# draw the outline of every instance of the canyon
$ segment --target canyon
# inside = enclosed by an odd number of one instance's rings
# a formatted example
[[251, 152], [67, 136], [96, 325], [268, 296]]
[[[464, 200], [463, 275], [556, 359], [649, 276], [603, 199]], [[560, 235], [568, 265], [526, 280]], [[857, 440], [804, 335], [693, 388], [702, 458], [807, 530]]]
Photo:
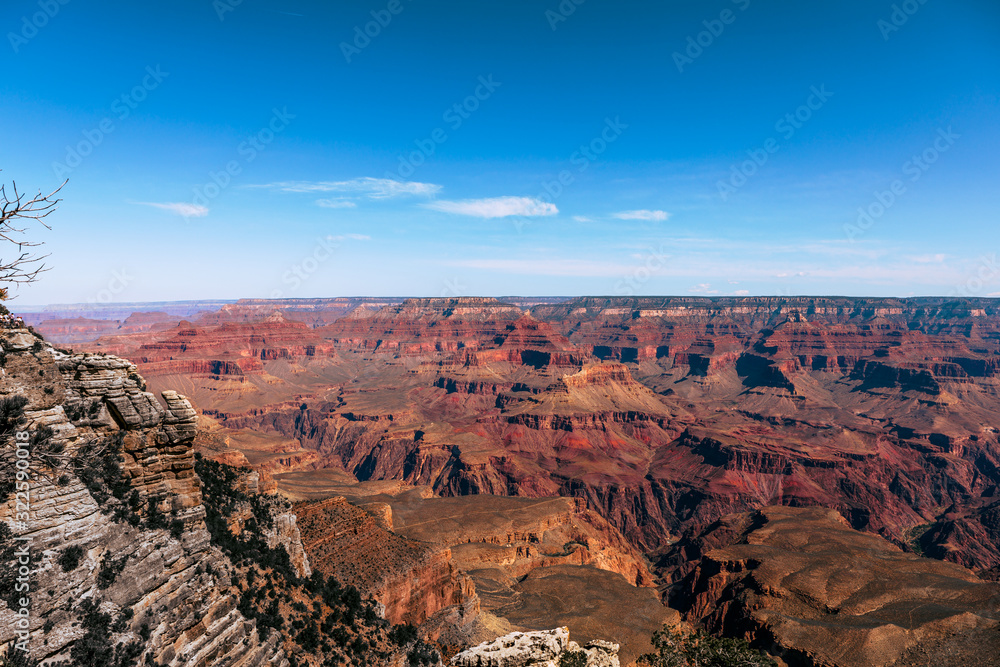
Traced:
[[[829, 297], [595, 297], [548, 299], [459, 298], [243, 300], [185, 319], [134, 318], [132, 326], [107, 332], [89, 323], [53, 322], [48, 329], [82, 352], [115, 354], [133, 363], [151, 392], [179, 392], [192, 403], [192, 448], [210, 459], [256, 471], [261, 487], [293, 502], [305, 563], [365, 591], [393, 623], [411, 622], [447, 654], [505, 633], [550, 630], [555, 618], [577, 638], [618, 642], [623, 665], [649, 650], [649, 634], [662, 624], [690, 623], [751, 640], [792, 665], [891, 664], [944, 641], [950, 631], [999, 648], [994, 583], [1000, 576], [1000, 306], [992, 299], [868, 299]], [[828, 601], [824, 580], [850, 578], [827, 565], [837, 551], [860, 555], [856, 569], [880, 571], [887, 581], [878, 595], [853, 589], [854, 606]], [[948, 607], [908, 626], [897, 615], [915, 602], [914, 581], [931, 576], [949, 580]], [[807, 631], [835, 612], [844, 623], [821, 636]], [[868, 649], [862, 655], [833, 651], [839, 636]], [[772, 572], [795, 573], [795, 586], [786, 590]], [[552, 606], [553, 590], [571, 596], [565, 607]], [[920, 604], [945, 605], [929, 592]]]
[[0, 497], [0, 582], [4, 591], [0, 611], [0, 654], [5, 664], [133, 667], [139, 664], [244, 667], [338, 664], [368, 667], [374, 658], [391, 667], [408, 665], [407, 652], [425, 645], [378, 614], [378, 604], [349, 584], [317, 572], [311, 565], [291, 504], [277, 494], [268, 472], [216, 463], [195, 451], [199, 417], [186, 397], [168, 389], [155, 396], [130, 361], [101, 353], [74, 353], [51, 346], [27, 329], [0, 329]]

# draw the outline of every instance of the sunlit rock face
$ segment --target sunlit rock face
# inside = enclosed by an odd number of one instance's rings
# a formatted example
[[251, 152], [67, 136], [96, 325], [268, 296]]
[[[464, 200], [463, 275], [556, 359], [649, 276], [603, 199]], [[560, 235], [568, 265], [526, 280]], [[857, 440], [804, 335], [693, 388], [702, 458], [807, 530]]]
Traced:
[[[522, 307], [492, 298], [411, 299], [397, 304], [358, 304], [333, 321], [313, 328], [261, 310], [259, 320], [226, 321], [235, 311], [182, 327], [154, 345], [145, 342], [128, 352], [157, 391], [175, 383], [224, 429], [265, 433], [276, 439], [276, 450], [234, 442], [250, 461], [274, 474], [318, 468], [342, 468], [359, 480], [397, 480], [431, 487], [439, 495], [576, 496], [610, 522], [641, 551], [653, 552], [685, 531], [702, 529], [724, 514], [769, 505], [821, 505], [836, 508], [855, 528], [875, 532], [902, 545], [919, 533], [922, 551], [984, 571], [1000, 568], [1000, 547], [989, 502], [1000, 482], [1000, 375], [1000, 315], [991, 300], [807, 298], [586, 298]], [[280, 438], [301, 443], [301, 451], [278, 451]], [[958, 547], [962, 535], [977, 536], [974, 545]]]
[[[63, 353], [24, 330], [0, 330], [0, 344], [4, 352], [0, 377], [0, 398], [26, 397], [23, 428], [36, 431], [44, 426], [52, 429], [51, 443], [63, 446], [62, 456], [71, 457], [88, 443], [115, 436], [122, 438], [123, 474], [131, 483], [138, 526], [118, 519], [106, 511], [108, 502], [94, 496], [90, 484], [75, 470], [56, 471], [34, 458], [30, 519], [23, 524], [15, 521], [15, 497], [0, 505], [0, 518], [14, 526], [15, 537], [29, 545], [35, 567], [31, 583], [30, 648], [35, 659], [67, 659], [88, 632], [79, 621], [86, 614], [81, 601], [94, 600], [93, 613], [106, 614], [115, 621], [107, 641], [134, 645], [134, 652], [163, 665], [288, 665], [277, 633], [263, 634], [238, 611], [227, 558], [210, 544], [193, 457], [195, 414], [185, 396], [165, 391], [160, 404], [129, 361], [104, 355]], [[0, 603], [0, 646], [16, 639], [17, 615], [9, 605]], [[147, 526], [150, 511], [157, 511], [173, 523], [172, 530]]]
[[568, 656], [579, 655], [583, 657], [586, 667], [619, 667], [620, 662], [617, 655], [619, 648], [618, 644], [602, 641], [592, 641], [581, 647], [575, 642], [569, 640], [569, 631], [564, 627], [546, 631], [526, 632], [515, 632], [481, 644], [458, 654], [451, 659], [450, 665], [454, 667], [558, 667]]

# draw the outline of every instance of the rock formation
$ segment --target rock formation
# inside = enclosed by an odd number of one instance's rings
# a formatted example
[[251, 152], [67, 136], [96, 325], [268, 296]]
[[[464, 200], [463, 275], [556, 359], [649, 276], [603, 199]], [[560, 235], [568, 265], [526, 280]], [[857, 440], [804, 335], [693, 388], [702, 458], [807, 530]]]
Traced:
[[[880, 537], [901, 549], [959, 563], [986, 579], [1000, 570], [996, 504], [1000, 494], [1000, 312], [990, 299], [721, 298], [599, 298], [531, 305], [484, 298], [418, 299], [376, 307], [360, 303], [335, 318], [316, 318], [313, 328], [256, 304], [176, 328], [168, 337], [123, 347], [157, 390], [177, 387], [218, 424], [216, 456], [261, 467], [283, 484], [293, 477], [301, 489], [333, 479], [344, 486], [387, 485], [379, 488], [425, 488], [439, 499], [507, 496], [530, 500], [566, 497], [577, 503], [576, 534], [559, 545], [534, 544], [524, 536], [468, 531], [469, 542], [444, 544], [457, 563], [489, 571], [497, 584], [551, 567], [602, 567], [642, 584], [634, 553], [654, 561], [653, 575], [689, 575], [671, 559], [684, 558], [693, 567], [720, 537], [708, 529], [723, 517], [771, 506], [819, 506], [836, 510], [852, 528]], [[125, 390], [107, 401], [110, 420], [152, 420], [142, 399]], [[369, 500], [391, 506], [377, 520], [414, 540], [405, 504], [376, 493]], [[546, 531], [554, 541], [573, 532], [562, 524]], [[628, 542], [623, 549], [606, 536], [614, 534]]]
[[[56, 349], [24, 329], [0, 329], [0, 554], [0, 588], [0, 655], [27, 650], [28, 659], [79, 666], [135, 667], [139, 664], [246, 667], [337, 664], [371, 667], [404, 667], [408, 650], [437, 655], [416, 637], [397, 632], [377, 614], [374, 604], [352, 587], [313, 570], [303, 548], [295, 516], [284, 498], [262, 493], [273, 481], [258, 471], [228, 467], [194, 456], [197, 416], [185, 396], [165, 390], [159, 402], [129, 361], [100, 354], [75, 354]], [[18, 459], [29, 462], [24, 488], [13, 484]], [[30, 587], [13, 594], [18, 578]]]
[[559, 667], [567, 656], [580, 656], [583, 660], [580, 664], [589, 667], [619, 667], [618, 645], [600, 640], [589, 642], [582, 647], [569, 639], [569, 631], [565, 627], [552, 630], [523, 633], [515, 632], [466, 650], [453, 657], [450, 663], [453, 667]]
[[471, 581], [456, 568], [449, 549], [436, 548], [429, 543], [410, 540], [390, 532], [383, 519], [349, 503], [342, 496], [325, 500], [296, 504], [295, 513], [303, 534], [304, 548], [317, 568], [345, 583], [353, 585], [370, 595], [383, 605], [385, 618], [393, 623], [422, 624], [435, 614], [453, 605], [458, 607], [466, 625], [473, 623], [478, 612], [478, 599]]
[[864, 667], [893, 664], [909, 648], [956, 635], [974, 636], [984, 657], [1000, 653], [1000, 586], [982, 581], [963, 567], [906, 553], [878, 537], [852, 530], [838, 513], [830, 509], [771, 507], [752, 513], [726, 516], [696, 540], [704, 554], [691, 562], [686, 554], [677, 554], [675, 576], [688, 569], [671, 590], [671, 602], [690, 622], [701, 623], [713, 631], [746, 637], [784, 659], [790, 665]]
[[[112, 434], [122, 435], [123, 472], [136, 498], [102, 498], [97, 481], [84, 469], [54, 470], [38, 457], [34, 458], [28, 521], [15, 523], [14, 536], [29, 546], [33, 561], [28, 645], [35, 658], [67, 659], [86, 641], [102, 641], [168, 665], [287, 665], [278, 633], [259, 633], [254, 623], [238, 612], [227, 558], [210, 544], [193, 457], [194, 414], [184, 397], [165, 393], [166, 410], [146, 389], [134, 366], [124, 360], [96, 355], [62, 353], [23, 330], [1, 330], [0, 343], [4, 351], [0, 398], [26, 397], [23, 428], [34, 432], [45, 426], [52, 430], [51, 442], [71, 457], [93, 440]], [[170, 529], [150, 529], [146, 523], [116, 521], [107, 504], [127, 505], [135, 509], [165, 513], [175, 522]], [[22, 639], [15, 634], [18, 617], [9, 602], [0, 608], [0, 646]], [[8, 522], [16, 516], [14, 496], [0, 505], [0, 516]], [[101, 625], [102, 613], [115, 620], [113, 629]], [[93, 634], [102, 628], [108, 634], [99, 640]]]

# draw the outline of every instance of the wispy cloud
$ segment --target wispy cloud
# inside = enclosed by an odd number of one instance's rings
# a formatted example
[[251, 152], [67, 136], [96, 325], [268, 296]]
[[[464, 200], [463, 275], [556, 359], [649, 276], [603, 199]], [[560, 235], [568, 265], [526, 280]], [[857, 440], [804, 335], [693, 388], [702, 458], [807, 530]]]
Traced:
[[353, 201], [346, 199], [338, 198], [340, 199], [319, 199], [315, 202], [318, 206], [328, 208], [333, 208], [337, 209], [342, 208], [354, 208], [358, 205]]
[[[908, 281], [917, 284], [955, 285], [967, 278], [968, 272], [948, 263], [917, 264], [903, 253], [894, 252], [878, 261], [834, 252], [821, 262], [807, 255], [791, 258], [774, 255], [766, 243], [747, 242], [744, 247], [733, 250], [695, 249], [669, 255], [670, 259], [653, 266], [648, 263], [649, 254], [641, 253], [618, 257], [574, 258], [559, 257], [556, 250], [540, 259], [514, 258], [471, 258], [449, 262], [453, 266], [511, 274], [617, 278], [634, 275], [638, 268], [662, 279], [678, 281], [671, 283], [657, 283], [659, 289], [689, 289], [695, 293], [709, 294], [729, 292], [739, 295], [745, 290], [736, 289], [748, 281], [764, 281], [773, 286], [786, 284], [815, 286], [837, 282], [870, 287], [874, 285], [896, 285]], [[658, 253], [668, 253], [673, 241], [665, 240]], [[818, 252], [825, 247], [819, 244]]]
[[443, 187], [436, 184], [368, 177], [362, 177], [343, 181], [290, 181], [248, 186], [249, 187], [274, 189], [290, 193], [306, 193], [337, 192], [350, 194], [371, 199], [385, 199], [403, 196], [435, 196]]
[[593, 219], [585, 216], [573, 216], [572, 219], [577, 222], [585, 223], [589, 222], [593, 222]]
[[670, 214], [665, 211], [659, 210], [649, 210], [644, 209], [640, 210], [635, 210], [623, 211], [613, 214], [613, 217], [623, 220], [632, 220], [653, 221], [662, 222], [668, 219]]
[[558, 213], [557, 207], [553, 204], [529, 197], [521, 197], [509, 196], [505, 197], [460, 200], [456, 201], [443, 200], [424, 204], [425, 208], [448, 213], [478, 217], [486, 219], [519, 216], [529, 217], [554, 215]]
[[164, 203], [152, 202], [132, 202], [136, 204], [154, 207], [185, 217], [204, 217], [208, 215], [209, 211], [207, 207], [190, 203], [182, 202], [168, 202]]
[[335, 242], [342, 242], [347, 240], [366, 241], [371, 240], [371, 237], [367, 235], [352, 233], [340, 235], [328, 235], [325, 239]]
[[929, 254], [913, 256], [909, 257], [914, 262], [923, 264], [940, 263], [944, 262], [947, 256], [941, 253]]
[[452, 265], [465, 268], [496, 271], [515, 274], [587, 277], [619, 277], [634, 267], [626, 264], [612, 262], [557, 258], [557, 259], [476, 259], [452, 261]]

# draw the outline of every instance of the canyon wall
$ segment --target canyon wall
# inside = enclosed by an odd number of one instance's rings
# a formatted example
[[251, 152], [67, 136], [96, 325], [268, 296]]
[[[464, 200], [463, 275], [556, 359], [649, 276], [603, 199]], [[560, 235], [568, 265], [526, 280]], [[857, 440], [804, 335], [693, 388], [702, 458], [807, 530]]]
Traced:
[[472, 624], [478, 611], [478, 601], [472, 581], [455, 567], [450, 550], [407, 539], [390, 531], [383, 519], [349, 503], [342, 496], [325, 500], [297, 504], [294, 509], [303, 534], [304, 548], [317, 568], [370, 594], [384, 606], [384, 618], [395, 624], [406, 623], [419, 626], [437, 613], [451, 606], [458, 606], [466, 617], [465, 624]]
[[[108, 356], [62, 353], [23, 330], [0, 330], [3, 359], [0, 398], [27, 398], [21, 429], [52, 429], [47, 448], [62, 457], [78, 455], [89, 444], [109, 436], [122, 438], [123, 471], [137, 497], [104, 498], [98, 481], [84, 469], [57, 470], [33, 451], [28, 520], [14, 522], [14, 539], [29, 546], [32, 557], [29, 625], [31, 654], [37, 658], [78, 660], [104, 613], [116, 621], [103, 640], [118, 648], [117, 658], [128, 651], [166, 665], [287, 665], [278, 633], [262, 633], [239, 612], [227, 558], [209, 543], [198, 481], [193, 469], [194, 412], [182, 395], [164, 393], [165, 408], [145, 388], [132, 363]], [[0, 646], [17, 640], [18, 617], [9, 603], [0, 608]], [[12, 523], [18, 511], [14, 495], [0, 504], [0, 518]], [[171, 527], [151, 529], [146, 520], [153, 510], [170, 517]], [[117, 520], [112, 507], [129, 512], [129, 521]]]

